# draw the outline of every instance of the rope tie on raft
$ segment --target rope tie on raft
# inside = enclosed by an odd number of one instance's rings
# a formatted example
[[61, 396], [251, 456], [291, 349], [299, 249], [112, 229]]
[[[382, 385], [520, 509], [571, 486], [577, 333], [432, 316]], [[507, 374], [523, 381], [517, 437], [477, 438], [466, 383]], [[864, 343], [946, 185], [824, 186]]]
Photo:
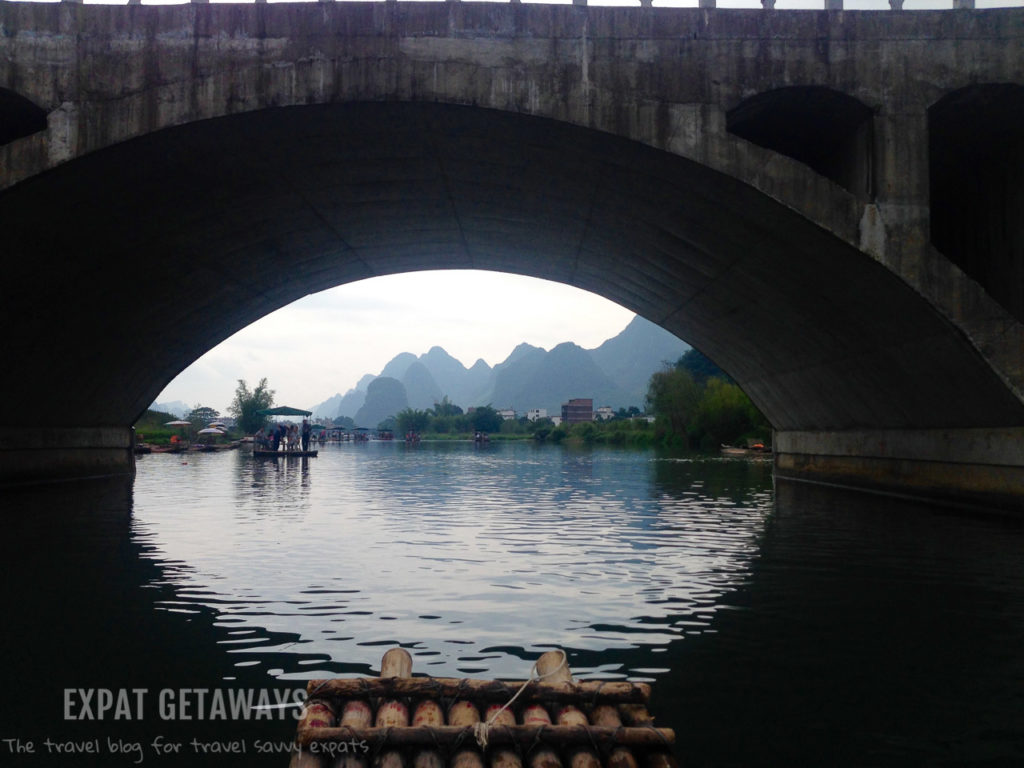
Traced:
[[556, 668], [542, 675], [537, 673], [537, 662], [533, 664], [528, 678], [513, 696], [485, 722], [479, 722], [473, 725], [473, 733], [481, 750], [486, 750], [491, 726], [494, 722], [505, 710], [509, 708], [524, 690], [535, 681], [540, 681], [555, 674], [567, 666], [567, 655], [563, 649], [558, 649], [562, 655], [562, 661]]

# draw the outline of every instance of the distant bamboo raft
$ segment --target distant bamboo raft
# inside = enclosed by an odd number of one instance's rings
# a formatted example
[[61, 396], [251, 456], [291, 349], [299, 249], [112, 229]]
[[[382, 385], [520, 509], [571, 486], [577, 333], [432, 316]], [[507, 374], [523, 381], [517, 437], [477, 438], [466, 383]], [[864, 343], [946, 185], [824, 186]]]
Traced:
[[573, 681], [563, 651], [549, 651], [538, 660], [536, 670], [542, 680], [506, 681], [447, 678], [411, 677], [412, 658], [403, 649], [392, 649], [383, 656], [380, 678], [312, 680], [307, 685], [308, 701], [295, 738], [302, 750], [293, 756], [292, 767], [315, 768], [568, 768], [678, 768], [671, 751], [676, 738], [672, 729], [655, 727], [647, 706], [652, 691], [648, 684], [617, 681]]

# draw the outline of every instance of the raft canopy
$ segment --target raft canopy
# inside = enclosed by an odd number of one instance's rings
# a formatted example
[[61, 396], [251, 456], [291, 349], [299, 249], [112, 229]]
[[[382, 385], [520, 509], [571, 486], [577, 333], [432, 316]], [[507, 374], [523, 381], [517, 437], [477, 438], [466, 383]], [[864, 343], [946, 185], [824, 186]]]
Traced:
[[257, 414], [268, 416], [304, 416], [308, 417], [312, 415], [312, 411], [295, 408], [288, 406], [280, 406], [272, 408], [258, 410]]

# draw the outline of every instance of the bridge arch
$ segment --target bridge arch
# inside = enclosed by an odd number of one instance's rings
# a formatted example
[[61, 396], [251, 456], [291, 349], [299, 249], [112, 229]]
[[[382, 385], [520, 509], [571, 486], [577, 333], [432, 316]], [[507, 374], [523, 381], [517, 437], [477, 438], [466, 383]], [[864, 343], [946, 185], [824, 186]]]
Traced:
[[[375, 275], [447, 267], [510, 271], [567, 283], [605, 296], [643, 315], [701, 348], [735, 377], [778, 429], [849, 429], [860, 426], [970, 426], [1004, 424], [1007, 412], [1024, 424], [1024, 410], [963, 337], [901, 280], [841, 240], [745, 184], [693, 162], [630, 141], [555, 121], [478, 108], [406, 103], [361, 103], [269, 109], [166, 129], [70, 162], [5, 193], [0, 221], [27, 274], [51, 276], [32, 292], [8, 298], [8, 311], [38, 329], [22, 336], [13, 356], [51, 370], [62, 383], [87, 370], [90, 384], [74, 407], [99, 424], [130, 423], [174, 375], [228, 335], [280, 306], [316, 290]], [[59, 360], [36, 345], [39, 327], [63, 341]], [[14, 385], [13, 400], [30, 401], [40, 385], [29, 377]], [[27, 412], [24, 425], [37, 422], [38, 413]], [[62, 226], [46, 227], [55, 214]]]
[[[35, 458], [5, 451], [3, 477], [25, 476], [74, 445], [123, 456], [126, 426], [174, 374], [231, 332], [310, 291], [374, 275], [448, 266], [511, 271], [554, 279], [605, 295], [686, 338], [731, 372], [779, 430], [787, 471], [841, 480], [882, 464], [891, 485], [956, 486], [974, 466], [987, 489], [1023, 500], [1024, 459], [1013, 452], [1024, 434], [1024, 326], [928, 241], [928, 103], [963, 83], [1019, 80], [1019, 12], [896, 15], [560, 7], [466, 3], [128, 6], [6, 4], [0, 6], [4, 28], [29, 32], [0, 37], [0, 86], [15, 87], [47, 111], [47, 129], [0, 146], [0, 219], [8, 260], [2, 297], [14, 341], [8, 356], [55, 383], [20, 376], [10, 382], [10, 402], [67, 398], [66, 381], [86, 380], [66, 406], [77, 415], [72, 433], [61, 432], [57, 410], [41, 423], [36, 409], [0, 408], [8, 446], [33, 445]], [[855, 194], [792, 157], [728, 133], [727, 108], [795, 86], [815, 95], [848, 94], [873, 110], [873, 195]], [[132, 291], [146, 284], [175, 287], [156, 302], [139, 303]], [[929, 72], [923, 86], [909, 72]]]
[[873, 198], [873, 110], [857, 98], [828, 87], [813, 85], [809, 86], [788, 86], [761, 93], [746, 99], [727, 112], [727, 127], [730, 132], [761, 146], [781, 153], [805, 164], [862, 199], [867, 200]]
[[47, 126], [46, 112], [27, 98], [9, 89], [0, 87], [0, 146], [45, 130]]
[[928, 108], [931, 221], [931, 239], [938, 249], [984, 287], [986, 291], [1019, 320], [1024, 321], [1024, 142], [1024, 85], [1009, 83], [972, 84], [948, 93]]

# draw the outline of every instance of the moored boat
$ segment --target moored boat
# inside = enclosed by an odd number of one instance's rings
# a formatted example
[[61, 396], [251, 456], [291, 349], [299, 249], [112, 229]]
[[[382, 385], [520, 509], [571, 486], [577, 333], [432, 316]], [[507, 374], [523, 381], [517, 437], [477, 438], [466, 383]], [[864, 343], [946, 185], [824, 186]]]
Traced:
[[723, 444], [719, 447], [721, 455], [731, 457], [765, 457], [771, 455], [771, 450], [767, 448], [762, 444], [757, 444], [747, 448], [732, 446]]

